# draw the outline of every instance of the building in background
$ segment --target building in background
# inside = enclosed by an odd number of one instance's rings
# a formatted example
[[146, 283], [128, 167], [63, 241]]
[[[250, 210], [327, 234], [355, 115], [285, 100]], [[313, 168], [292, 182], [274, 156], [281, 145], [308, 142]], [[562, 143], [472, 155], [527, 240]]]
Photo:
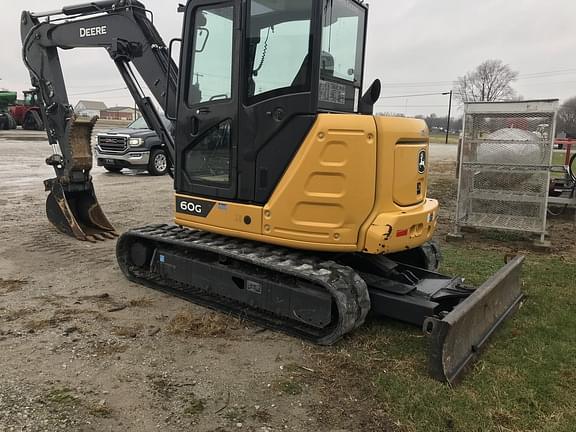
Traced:
[[91, 118], [96, 116], [101, 117], [101, 112], [107, 110], [107, 106], [103, 102], [97, 101], [90, 101], [80, 100], [74, 109], [75, 112], [78, 116]]
[[101, 119], [110, 120], [116, 120], [127, 121], [131, 122], [135, 120], [141, 116], [140, 112], [132, 107], [127, 107], [117, 106], [102, 111], [100, 117]]

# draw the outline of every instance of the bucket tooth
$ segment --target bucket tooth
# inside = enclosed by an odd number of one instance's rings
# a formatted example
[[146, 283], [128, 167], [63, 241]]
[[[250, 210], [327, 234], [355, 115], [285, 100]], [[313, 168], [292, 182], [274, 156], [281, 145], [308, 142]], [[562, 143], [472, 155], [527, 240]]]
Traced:
[[452, 384], [456, 383], [479, 356], [486, 343], [492, 335], [518, 308], [524, 299], [524, 295], [521, 290], [521, 273], [524, 256], [514, 258], [509, 262], [461, 303], [442, 319], [434, 318], [427, 318], [422, 326], [429, 339], [429, 367], [431, 375], [438, 380]]

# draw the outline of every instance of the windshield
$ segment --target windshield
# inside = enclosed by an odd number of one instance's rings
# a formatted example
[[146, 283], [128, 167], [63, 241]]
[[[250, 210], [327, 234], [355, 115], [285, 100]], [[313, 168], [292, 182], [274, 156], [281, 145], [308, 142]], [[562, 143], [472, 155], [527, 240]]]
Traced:
[[304, 90], [310, 86], [310, 68], [312, 0], [292, 0], [288, 2], [279, 2], [275, 0], [252, 0], [251, 4], [247, 46], [247, 61], [249, 81], [248, 96], [251, 97], [274, 91], [295, 91]]
[[[133, 129], [151, 129], [148, 125], [144, 117], [139, 117], [138, 119], [133, 122], [129, 125], [128, 124], [128, 128]], [[160, 118], [165, 127], [170, 131], [172, 131], [172, 122], [166, 118], [164, 114], [162, 113], [158, 113], [160, 114]]]
[[25, 93], [25, 104], [28, 105], [36, 105], [36, 94], [34, 93]]
[[140, 117], [128, 126], [128, 128], [133, 129], [149, 129], [149, 128], [144, 118], [145, 117]]

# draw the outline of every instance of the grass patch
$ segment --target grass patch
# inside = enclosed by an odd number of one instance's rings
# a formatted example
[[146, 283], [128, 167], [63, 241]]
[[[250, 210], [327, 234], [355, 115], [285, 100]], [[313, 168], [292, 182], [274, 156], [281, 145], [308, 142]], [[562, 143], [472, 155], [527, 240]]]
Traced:
[[171, 398], [175, 394], [176, 390], [169, 379], [162, 375], [149, 375], [146, 377], [150, 380], [150, 384], [155, 392], [160, 396], [164, 398]]
[[97, 403], [99, 404], [94, 404], [89, 406], [87, 409], [89, 414], [94, 417], [105, 418], [111, 418], [113, 414], [113, 410], [108, 406], [105, 404]]
[[485, 230], [484, 230], [480, 231], [480, 237], [481, 239], [498, 241], [507, 243], [512, 242], [525, 242], [530, 241], [530, 234], [514, 232], [512, 231]]
[[279, 380], [274, 383], [273, 387], [275, 390], [287, 395], [296, 396], [302, 394], [303, 390], [301, 385], [297, 382], [292, 379], [286, 380]]
[[194, 396], [193, 395], [187, 403], [184, 410], [184, 414], [188, 416], [195, 416], [200, 414], [204, 411], [205, 407], [205, 404], [203, 400], [199, 399]]
[[244, 423], [246, 418], [246, 410], [245, 408], [237, 407], [233, 407], [229, 408], [224, 412], [222, 416], [227, 420], [230, 422], [235, 423]]
[[73, 394], [72, 390], [68, 388], [57, 388], [49, 391], [45, 396], [44, 400], [49, 403], [52, 403], [60, 405], [69, 405], [74, 403], [78, 400]]
[[126, 351], [128, 347], [124, 344], [118, 341], [110, 339], [108, 340], [100, 340], [90, 341], [88, 351], [91, 354], [97, 357], [101, 357], [113, 355], [122, 353]]
[[144, 297], [136, 299], [134, 299], [129, 301], [128, 304], [130, 307], [134, 307], [143, 308], [150, 307], [154, 304], [154, 300], [150, 298]]
[[260, 408], [261, 409], [257, 409], [252, 415], [251, 418], [256, 421], [262, 423], [266, 423], [270, 422], [273, 418], [272, 416], [266, 409]]
[[[427, 375], [424, 342], [418, 330], [395, 323], [371, 323], [362, 336], [347, 340], [344, 354], [340, 353], [341, 373], [359, 377], [355, 382], [361, 389], [360, 394], [375, 391], [375, 397], [385, 408], [393, 423], [401, 429], [412, 431], [572, 431], [576, 420], [576, 305], [575, 293], [576, 263], [549, 256], [533, 255], [525, 263], [523, 278], [528, 300], [511, 321], [507, 322], [492, 340], [479, 362], [459, 386], [452, 388], [434, 381]], [[463, 246], [445, 246], [443, 272], [466, 277], [469, 283], [480, 284], [503, 265], [501, 253], [467, 249]], [[359, 370], [365, 371], [364, 382], [360, 380]]]
[[[523, 274], [524, 290], [529, 297], [522, 308], [492, 338], [482, 356], [460, 385], [453, 388], [435, 381], [429, 377], [426, 366], [426, 341], [419, 329], [389, 320], [372, 320], [335, 347], [321, 350], [312, 347], [306, 367], [293, 368], [298, 382], [310, 382], [321, 394], [324, 404], [312, 407], [313, 415], [328, 427], [367, 431], [443, 432], [448, 431], [572, 432], [576, 423], [576, 371], [576, 262], [553, 256], [535, 254], [527, 257]], [[503, 253], [468, 248], [464, 245], [448, 245], [443, 248], [445, 259], [441, 272], [465, 277], [468, 283], [477, 285], [483, 282], [503, 265]]]
[[117, 336], [121, 337], [130, 338], [135, 338], [139, 336], [142, 329], [142, 325], [136, 325], [134, 326], [118, 326], [113, 328], [112, 333]]
[[76, 416], [82, 417], [88, 415], [98, 418], [111, 418], [114, 412], [103, 400], [98, 403], [86, 400], [81, 394], [78, 394], [69, 388], [64, 387], [62, 388], [54, 388], [50, 390], [41, 397], [39, 402], [49, 408], [52, 414], [54, 419], [69, 421]]
[[565, 165], [566, 151], [564, 150], [555, 150], [553, 153], [552, 161], [552, 165], [563, 166]]
[[65, 308], [63, 309], [57, 309], [50, 318], [29, 320], [24, 326], [28, 331], [38, 331], [50, 328], [54, 329], [59, 327], [63, 324], [69, 323], [78, 317], [84, 315], [93, 316], [97, 315], [97, 312], [79, 309], [73, 309]]
[[[564, 150], [559, 150], [561, 151], [556, 150], [553, 154], [552, 161], [552, 165], [558, 167], [566, 166], [565, 165], [566, 151]], [[551, 173], [551, 177], [555, 179], [562, 179], [566, 176], [565, 175], [563, 171], [552, 171]], [[573, 150], [572, 155], [575, 154]], [[574, 169], [574, 164], [573, 167]]]
[[184, 311], [176, 315], [169, 323], [167, 328], [168, 332], [174, 335], [180, 335], [196, 337], [207, 337], [216, 338], [229, 336], [235, 331], [241, 329], [241, 321], [235, 318], [219, 313], [209, 313], [190, 311]]
[[[446, 134], [444, 133], [431, 133], [430, 136], [430, 142], [433, 143], [445, 143], [446, 139]], [[460, 138], [459, 134], [449, 134], [448, 139], [448, 144], [458, 144]]]
[[10, 279], [6, 280], [0, 278], [0, 295], [12, 293], [20, 291], [29, 283], [24, 280], [14, 280]]

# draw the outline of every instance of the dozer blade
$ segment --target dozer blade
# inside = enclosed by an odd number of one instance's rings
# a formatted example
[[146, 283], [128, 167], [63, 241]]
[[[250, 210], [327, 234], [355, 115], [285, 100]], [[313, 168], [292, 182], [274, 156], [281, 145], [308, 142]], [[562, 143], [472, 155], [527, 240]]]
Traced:
[[521, 291], [521, 282], [520, 278], [524, 257], [520, 256], [513, 259], [442, 319], [432, 318], [427, 318], [424, 323], [424, 330], [429, 338], [429, 365], [431, 375], [438, 380], [453, 384], [457, 382], [459, 378], [478, 357], [483, 347], [491, 336], [501, 324], [517, 310], [524, 297]]
[[93, 186], [91, 182], [85, 185], [85, 190], [70, 192], [65, 192], [63, 186], [55, 179], [46, 181], [46, 187], [51, 191], [46, 202], [46, 210], [49, 221], [61, 232], [83, 241], [95, 242], [118, 237], [118, 235], [113, 227], [106, 217], [98, 203]]

